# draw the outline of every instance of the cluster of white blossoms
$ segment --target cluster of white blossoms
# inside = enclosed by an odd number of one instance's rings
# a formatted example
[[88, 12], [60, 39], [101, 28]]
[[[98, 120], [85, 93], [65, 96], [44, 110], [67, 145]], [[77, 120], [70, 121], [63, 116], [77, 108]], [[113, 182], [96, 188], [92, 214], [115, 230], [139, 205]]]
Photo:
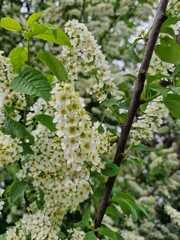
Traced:
[[80, 171], [84, 162], [89, 162], [92, 166], [91, 170], [100, 172], [103, 167], [104, 169], [104, 164], [101, 160], [100, 156], [104, 153], [108, 151], [108, 132], [106, 132], [104, 126], [104, 133], [100, 134], [98, 131], [99, 123], [92, 124], [92, 123], [88, 114], [84, 108], [85, 106], [83, 99], [79, 95], [71, 84], [66, 83], [61, 86], [57, 84], [52, 91], [52, 98], [51, 105], [56, 109], [54, 120], [57, 130], [57, 134], [61, 141], [61, 146], [63, 151], [64, 157], [67, 161], [67, 164], [73, 163], [73, 165], [77, 171]]
[[167, 72], [173, 72], [174, 68], [174, 64], [167, 63], [162, 61], [155, 53], [153, 53], [152, 60], [151, 59], [151, 64], [148, 71], [151, 75], [161, 74], [165, 76], [169, 77], [169, 73]]
[[9, 229], [8, 230], [6, 234], [6, 240], [27, 240], [25, 239], [29, 238], [32, 240], [47, 240], [45, 239], [52, 240], [58, 240], [58, 236], [56, 234], [58, 230], [58, 229], [54, 227], [49, 219], [49, 218], [44, 212], [39, 210], [34, 214], [24, 214], [22, 219], [16, 223], [16, 226]]
[[[92, 191], [91, 186], [93, 183], [90, 177], [90, 170], [100, 172], [104, 168], [105, 162], [101, 161], [101, 156], [109, 151], [109, 141], [110, 133], [104, 128], [104, 132], [100, 134], [98, 131], [99, 123], [92, 124], [91, 120], [85, 109], [85, 105], [83, 100], [75, 90], [73, 86], [69, 83], [63, 83], [62, 85], [56, 84], [52, 91], [52, 98], [49, 103], [54, 111], [54, 122], [56, 125], [57, 130], [55, 132], [51, 132], [44, 126], [40, 124], [37, 124], [36, 129], [32, 131], [35, 141], [34, 147], [32, 145], [33, 154], [29, 156], [28, 161], [22, 164], [22, 168], [17, 175], [19, 179], [31, 179], [33, 185], [38, 196], [40, 188], [43, 193], [43, 210], [55, 226], [62, 221], [65, 214], [69, 211], [74, 211], [80, 203], [87, 199]], [[37, 114], [42, 111], [43, 104], [36, 104], [37, 108], [34, 106], [31, 110], [31, 115]], [[34, 201], [29, 207], [29, 211], [36, 211], [38, 207]], [[19, 224], [15, 227], [19, 230]], [[44, 109], [50, 110], [44, 106]]]
[[157, 133], [158, 132], [158, 128], [164, 123], [163, 119], [167, 118], [169, 114], [169, 112], [168, 110], [162, 102], [162, 96], [160, 96], [150, 101], [142, 115], [138, 117], [137, 121], [134, 123], [133, 124], [133, 128], [131, 131], [131, 141], [133, 144], [137, 144], [141, 143], [138, 141], [141, 139], [152, 139], [154, 135], [154, 133]]
[[84, 232], [81, 230], [77, 228], [73, 228], [73, 229], [68, 230], [68, 232], [71, 236], [71, 240], [83, 240], [85, 236], [85, 232]]
[[[33, 129], [31, 133], [35, 140], [31, 147], [33, 153], [24, 158], [20, 140], [14, 139], [10, 136], [0, 132], [0, 167], [16, 161], [20, 161], [21, 168], [16, 175], [19, 179], [32, 183], [32, 187], [35, 194], [35, 200], [29, 202], [27, 212], [20, 220], [16, 222], [14, 227], [9, 228], [6, 235], [7, 240], [25, 239], [29, 237], [32, 239], [59, 239], [56, 235], [59, 227], [66, 213], [74, 211], [80, 203], [87, 199], [92, 191], [93, 182], [90, 176], [91, 171], [101, 172], [105, 165], [105, 161], [101, 159], [103, 155], [107, 154], [110, 148], [109, 140], [110, 134], [102, 124], [103, 134], [98, 131], [100, 123], [92, 123], [91, 119], [85, 109], [84, 101], [74, 89], [74, 84], [66, 83], [56, 84], [57, 80], [54, 78], [53, 82], [52, 99], [48, 103], [39, 98], [28, 110], [26, 118], [26, 123], [29, 128]], [[2, 77], [0, 83], [2, 94], [0, 97], [0, 108], [2, 115], [1, 125], [5, 119], [3, 109], [3, 105], [11, 106], [14, 105], [15, 109], [12, 116], [15, 120], [19, 121], [21, 116], [20, 113], [26, 105], [25, 96], [15, 92], [10, 89], [10, 83], [15, 78], [9, 58], [4, 58], [1, 52], [0, 67]], [[98, 93], [101, 87], [111, 88], [112, 84], [105, 83], [108, 79], [109, 69], [104, 57], [95, 41], [91, 35], [87, 35], [92, 39], [92, 46], [94, 43], [94, 51], [99, 50], [92, 56], [90, 62], [88, 52], [84, 51], [81, 61], [81, 67], [82, 65], [91, 71], [95, 71], [96, 79], [98, 75], [96, 87], [98, 86], [99, 90], [95, 88], [93, 93]], [[37, 114], [47, 114], [53, 117], [57, 131], [52, 132], [43, 125], [32, 119]], [[71, 236], [75, 240], [78, 236], [83, 238], [83, 234], [74, 228]], [[76, 55], [72, 56], [73, 61], [68, 60], [66, 64], [73, 64]], [[73, 28], [80, 32], [79, 37], [81, 36], [81, 28]], [[2, 208], [4, 203], [0, 201], [0, 208]], [[89, 69], [92, 62], [94, 64], [93, 68]], [[82, 64], [84, 56], [87, 60]], [[71, 82], [76, 79], [70, 77]], [[41, 209], [39, 206], [41, 201]], [[78, 54], [82, 51], [80, 49]]]
[[[28, 161], [24, 164], [22, 168], [17, 175], [19, 178], [32, 179], [32, 183], [38, 195], [40, 188], [44, 195], [43, 200], [44, 204], [43, 205], [44, 212], [49, 216], [51, 220], [55, 225], [61, 222], [65, 214], [69, 211], [74, 211], [80, 202], [82, 202], [87, 199], [91, 190], [90, 179], [90, 175], [88, 169], [84, 166], [81, 167], [81, 171], [77, 171], [80, 169], [76, 169], [76, 164], [71, 163], [68, 166], [67, 161], [64, 157], [62, 148], [60, 142], [59, 138], [50, 132], [47, 128], [40, 124], [36, 128], [32, 133], [35, 138], [36, 143], [33, 148], [34, 154], [30, 156]], [[33, 202], [29, 208], [32, 212], [37, 209], [37, 205]]]
[[142, 236], [139, 236], [137, 232], [133, 231], [123, 230], [121, 234], [122, 234], [124, 240], [144, 240], [146, 239]]
[[72, 84], [74, 80], [78, 80], [78, 74], [82, 72], [91, 84], [87, 91], [91, 95], [96, 93], [97, 98], [100, 102], [104, 101], [106, 98], [109, 91], [113, 96], [118, 98], [115, 85], [112, 78], [108, 63], [105, 59], [105, 57], [100, 49], [100, 47], [97, 43], [92, 34], [83, 23], [79, 23], [76, 19], [71, 21], [68, 21], [65, 25], [65, 32], [69, 37], [71, 41], [72, 47], [63, 46], [62, 49], [61, 59], [68, 73], [68, 77]]
[[165, 205], [165, 207], [164, 207], [166, 212], [174, 222], [175, 223], [180, 227], [180, 212], [179, 212], [175, 209], [169, 205]]
[[168, 6], [167, 10], [170, 15], [174, 17], [175, 16], [176, 17], [180, 17], [180, 2], [176, 0], [170, 0]]
[[14, 116], [12, 116], [14, 119], [19, 120], [20, 116], [19, 114], [19, 110], [22, 110], [25, 106], [26, 104], [25, 97], [24, 95], [14, 91], [10, 90], [10, 84], [11, 82], [16, 76], [13, 72], [12, 66], [9, 58], [3, 56], [3, 51], [0, 51], [0, 123], [1, 125], [4, 119], [3, 112], [3, 105], [10, 106], [12, 106], [14, 103], [15, 109], [15, 111]]
[[4, 189], [0, 188], [0, 214], [1, 216], [1, 211], [3, 208], [4, 202], [5, 201], [1, 200], [2, 198], [3, 192], [4, 194]]
[[16, 161], [20, 161], [22, 157], [21, 152], [22, 154], [22, 147], [20, 145], [20, 141], [18, 139], [14, 139], [9, 135], [7, 135], [3, 134], [0, 130], [0, 167], [2, 167], [7, 164], [12, 163]]

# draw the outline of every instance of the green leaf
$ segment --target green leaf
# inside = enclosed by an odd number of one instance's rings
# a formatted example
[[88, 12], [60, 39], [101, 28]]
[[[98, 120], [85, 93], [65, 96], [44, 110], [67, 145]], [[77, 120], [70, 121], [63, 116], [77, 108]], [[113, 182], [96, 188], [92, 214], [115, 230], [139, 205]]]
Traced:
[[88, 208], [84, 214], [82, 218], [82, 221], [83, 225], [88, 227], [89, 226], [90, 216], [90, 208]]
[[110, 177], [118, 175], [118, 174], [120, 170], [120, 169], [117, 165], [112, 162], [110, 162], [105, 165], [105, 169], [102, 170], [102, 174], [106, 176], [109, 176]]
[[142, 159], [138, 156], [139, 157], [133, 156], [129, 155], [131, 156], [127, 156], [126, 160], [128, 160], [133, 161], [131, 162], [138, 164], [141, 168], [142, 164]]
[[4, 123], [4, 127], [6, 134], [8, 134], [13, 138], [18, 137], [16, 138], [23, 139], [28, 139], [30, 143], [32, 143], [34, 142], [34, 138], [26, 129], [21, 123], [17, 122], [11, 118], [8, 112], [8, 109], [5, 105], [4, 107], [4, 111], [5, 117], [6, 119]]
[[29, 155], [30, 153], [30, 155], [34, 153], [29, 144], [23, 141], [22, 140], [22, 144], [21, 145], [23, 149], [23, 153], [24, 157], [25, 155]]
[[107, 107], [118, 106], [119, 106], [119, 101], [114, 98], [111, 98], [106, 100], [101, 104]]
[[60, 240], [61, 239], [62, 240], [66, 238], [67, 240], [67, 237], [65, 233], [61, 232], [60, 232], [57, 234]]
[[98, 131], [100, 134], [104, 133], [105, 130], [104, 129], [101, 123], [100, 123], [98, 127]]
[[166, 36], [161, 38], [160, 37], [160, 41], [161, 45], [166, 46], [170, 46], [177, 50], [180, 55], [180, 49], [179, 44], [177, 44], [176, 40], [168, 36]]
[[124, 240], [124, 238], [118, 233], [116, 233], [117, 240]]
[[178, 73], [179, 75], [180, 72], [180, 64], [178, 64], [175, 68], [172, 74], [173, 79]]
[[18, 77], [15, 78], [11, 83], [11, 88], [16, 91], [26, 94], [30, 95], [34, 95], [42, 98], [47, 101], [49, 100], [51, 95], [50, 96], [51, 87], [46, 77], [38, 70], [34, 69], [34, 68], [29, 66], [25, 66], [24, 68], [23, 66]]
[[167, 19], [163, 24], [163, 28], [164, 27], [170, 26], [176, 24], [179, 20], [179, 18], [175, 16], [176, 17], [172, 16], [169, 15]]
[[13, 31], [20, 31], [21, 29], [21, 27], [19, 23], [15, 19], [6, 17], [4, 18], [2, 18], [0, 23], [0, 27], [1, 27], [8, 30]]
[[70, 40], [69, 39], [65, 33], [59, 28], [53, 25], [47, 24], [40, 24], [35, 22], [30, 26], [32, 30], [32, 31], [24, 33], [24, 37], [29, 39], [33, 37], [34, 37], [51, 42], [61, 45], [64, 45], [71, 46]]
[[122, 75], [131, 79], [136, 80], [137, 78], [137, 76], [132, 74], [128, 74], [130, 73]]
[[172, 91], [176, 94], [180, 94], [180, 86], [175, 86], [177, 87], [171, 87]]
[[151, 151], [151, 149], [147, 146], [143, 144], [139, 144], [134, 146], [131, 148], [135, 151], [139, 152], [146, 151], [144, 152]]
[[6, 240], [6, 234], [2, 234], [4, 235], [0, 235], [0, 240]]
[[53, 117], [45, 114], [38, 114], [34, 116], [35, 119], [45, 126], [52, 132], [56, 131], [55, 123], [53, 123]]
[[38, 59], [45, 64], [58, 79], [60, 82], [65, 81], [68, 79], [68, 76], [66, 71], [62, 63], [54, 56], [51, 53], [47, 52], [40, 52], [37, 56]]
[[151, 82], [150, 87], [153, 91], [160, 92], [165, 100], [166, 96], [167, 98], [167, 93], [166, 88], [157, 84], [152, 83]]
[[20, 168], [19, 164], [17, 162], [10, 164], [6, 165], [6, 168], [8, 172], [14, 174], [15, 175], [18, 171], [19, 173]]
[[173, 37], [174, 38], [175, 38], [175, 34], [173, 29], [170, 27], [162, 27], [161, 30], [162, 33], [166, 33]]
[[119, 217], [120, 215], [120, 214], [117, 208], [112, 204], [111, 205], [107, 207], [106, 212], [107, 215], [110, 215], [115, 217]]
[[22, 66], [27, 65], [28, 58], [28, 54], [25, 48], [21, 47], [16, 47], [18, 48], [14, 48], [10, 53], [9, 56], [12, 64], [13, 70], [15, 73], [19, 73], [20, 70]]
[[179, 63], [180, 59], [180, 55], [178, 51], [174, 48], [171, 46], [157, 45], [155, 48], [155, 52], [158, 57], [163, 61], [169, 63], [175, 64]]
[[109, 228], [104, 226], [101, 227], [96, 229], [98, 232], [99, 233], [107, 237], [108, 237], [109, 240], [117, 240], [116, 233], [114, 232]]
[[176, 119], [180, 119], [180, 95], [174, 94], [168, 94], [165, 100], [164, 101], [165, 106], [168, 108], [173, 117], [178, 118]]
[[40, 18], [44, 13], [45, 12], [36, 12], [38, 13], [34, 13], [30, 16], [29, 17], [26, 23], [26, 24], [28, 27]]
[[117, 194], [113, 197], [113, 201], [117, 202], [118, 204], [121, 208], [124, 213], [129, 216], [131, 213], [133, 221], [136, 222], [138, 219], [138, 206], [135, 202], [132, 196], [126, 193], [122, 192], [120, 193], [115, 193]]
[[96, 240], [96, 238], [95, 234], [91, 231], [87, 232], [84, 238], [84, 240]]
[[134, 61], [136, 62], [140, 62], [141, 61], [134, 49], [134, 45], [132, 45], [128, 50], [129, 57]]
[[26, 183], [18, 180], [15, 180], [10, 187], [9, 189], [8, 187], [8, 193], [7, 191], [9, 202], [12, 206], [15, 202], [16, 203], [17, 200], [24, 195], [24, 194]]
[[128, 201], [124, 199], [120, 199], [117, 201], [121, 208], [123, 212], [129, 216], [131, 213], [133, 221], [136, 222], [138, 219], [138, 214], [135, 208], [131, 205], [134, 205]]
[[134, 198], [130, 195], [127, 193], [123, 192], [119, 192], [115, 195], [121, 198], [123, 198], [129, 201], [134, 202]]
[[126, 113], [121, 113], [119, 116], [120, 121], [124, 123], [126, 121], [127, 115]]

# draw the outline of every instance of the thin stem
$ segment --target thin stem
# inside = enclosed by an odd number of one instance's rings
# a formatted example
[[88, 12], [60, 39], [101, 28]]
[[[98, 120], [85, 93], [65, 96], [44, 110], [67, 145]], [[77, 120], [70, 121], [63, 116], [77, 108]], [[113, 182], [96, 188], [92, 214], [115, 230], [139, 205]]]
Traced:
[[[130, 106], [124, 126], [123, 126], [121, 134], [118, 142], [117, 147], [116, 153], [114, 159], [114, 163], [118, 166], [120, 166], [123, 158], [125, 154], [125, 151], [126, 145], [135, 114], [141, 103], [141, 101], [140, 97], [143, 90], [147, 72], [150, 64], [150, 60], [151, 60], [155, 45], [157, 41], [160, 30], [161, 27], [163, 23], [167, 18], [165, 14], [168, 2], [168, 0], [161, 0], [158, 8], [149, 38], [146, 43], [145, 50], [141, 65], [139, 70], [137, 79], [136, 84], [134, 90], [133, 96], [131, 101]], [[110, 202], [109, 201], [112, 190], [117, 176], [114, 176], [109, 178], [106, 183], [104, 194], [101, 201], [96, 215], [95, 224], [95, 228], [99, 227], [101, 224], [103, 217], [108, 206]]]

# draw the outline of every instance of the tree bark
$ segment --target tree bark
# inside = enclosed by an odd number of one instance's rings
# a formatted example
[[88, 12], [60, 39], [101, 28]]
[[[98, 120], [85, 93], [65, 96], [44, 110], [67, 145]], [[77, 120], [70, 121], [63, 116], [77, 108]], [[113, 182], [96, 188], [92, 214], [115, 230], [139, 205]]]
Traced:
[[[152, 27], [149, 37], [146, 42], [144, 55], [139, 70], [136, 83], [133, 94], [129, 109], [126, 120], [123, 127], [122, 126], [122, 130], [117, 146], [117, 148], [114, 159], [114, 163], [118, 166], [120, 166], [123, 159], [128, 138], [136, 112], [139, 107], [141, 103], [141, 94], [143, 90], [147, 72], [150, 64], [155, 45], [157, 41], [160, 30], [162, 25], [167, 18], [165, 13], [169, 0], [161, 0], [158, 7], [154, 21]], [[112, 190], [117, 176], [113, 176], [108, 179], [106, 183], [105, 188], [104, 194], [100, 203], [97, 213], [95, 221], [95, 228], [100, 227], [103, 217], [108, 206], [110, 202], [109, 201]]]

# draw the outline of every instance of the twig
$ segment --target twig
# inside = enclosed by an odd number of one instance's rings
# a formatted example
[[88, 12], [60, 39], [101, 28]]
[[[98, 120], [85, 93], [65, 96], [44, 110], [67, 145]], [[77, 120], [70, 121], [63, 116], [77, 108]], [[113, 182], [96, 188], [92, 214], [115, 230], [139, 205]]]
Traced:
[[[167, 18], [165, 13], [168, 4], [168, 0], [161, 0], [157, 11], [149, 38], [146, 43], [145, 50], [141, 65], [138, 74], [137, 81], [135, 86], [133, 95], [125, 124], [124, 125], [118, 142], [117, 147], [116, 153], [114, 159], [114, 163], [119, 167], [124, 156], [125, 149], [127, 141], [137, 109], [138, 109], [141, 103], [141, 101], [140, 97], [143, 90], [147, 72], [149, 67], [150, 61], [152, 57], [153, 51], [159, 35], [160, 29], [163, 23]], [[95, 221], [95, 228], [99, 227], [100, 226], [107, 207], [108, 207], [111, 193], [117, 176], [114, 176], [109, 178], [106, 183], [104, 194], [100, 203], [97, 213]]]

